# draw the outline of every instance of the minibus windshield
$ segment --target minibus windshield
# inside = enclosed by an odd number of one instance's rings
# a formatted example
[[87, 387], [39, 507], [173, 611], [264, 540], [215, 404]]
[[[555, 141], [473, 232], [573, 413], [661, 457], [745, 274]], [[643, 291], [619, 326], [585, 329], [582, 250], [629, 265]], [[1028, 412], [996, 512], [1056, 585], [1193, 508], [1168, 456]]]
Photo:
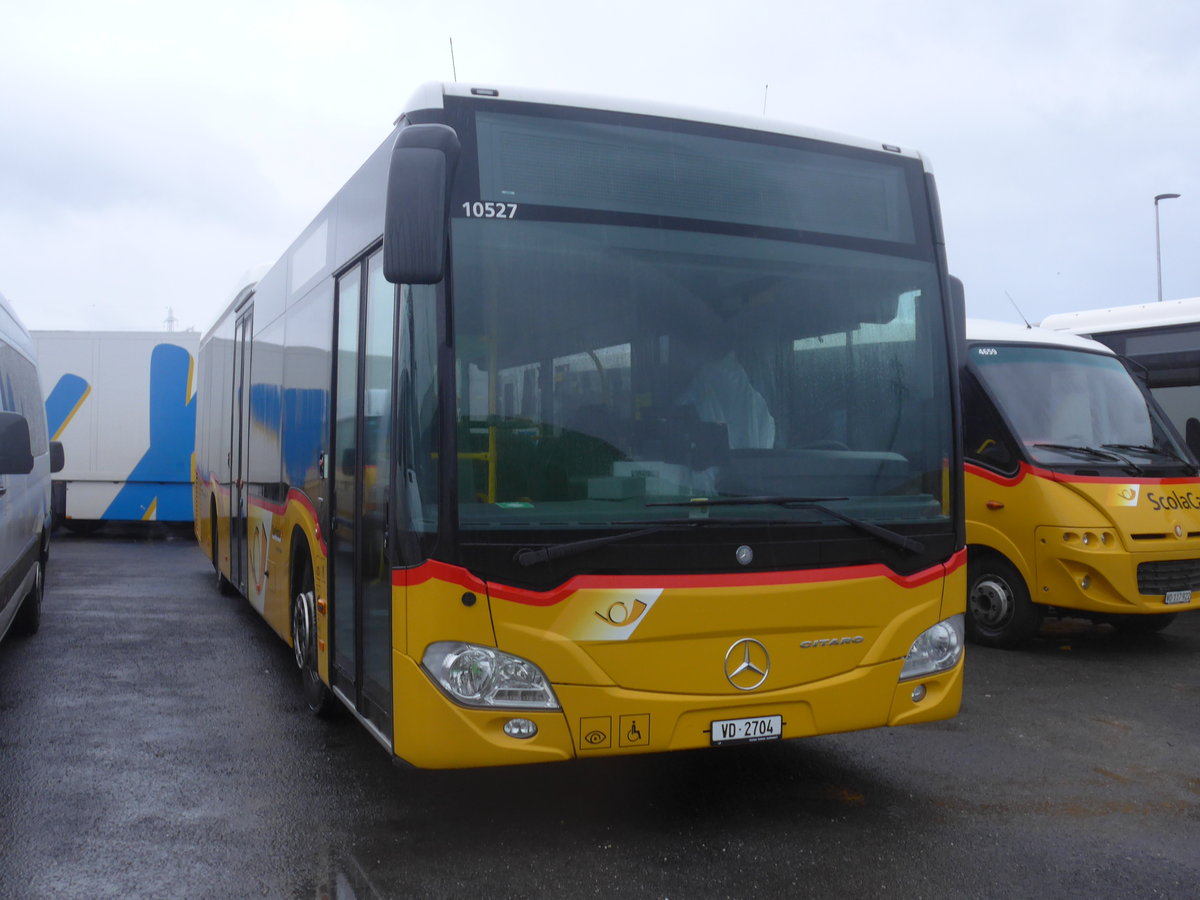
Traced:
[[979, 345], [970, 356], [977, 373], [1033, 460], [1042, 464], [1136, 467], [1148, 464], [1184, 464], [1184, 455], [1153, 402], [1115, 356], [1061, 347], [995, 345]]

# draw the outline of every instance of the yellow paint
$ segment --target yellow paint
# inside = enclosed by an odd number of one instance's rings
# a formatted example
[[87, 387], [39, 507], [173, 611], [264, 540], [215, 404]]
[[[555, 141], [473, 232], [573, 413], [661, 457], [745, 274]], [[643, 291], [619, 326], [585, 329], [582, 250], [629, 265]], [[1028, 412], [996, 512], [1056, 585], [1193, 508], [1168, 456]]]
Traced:
[[[1137, 568], [1141, 563], [1200, 559], [1200, 479], [1176, 479], [1165, 485], [1152, 480], [1116, 482], [1055, 477], [1043, 470], [1029, 470], [1019, 479], [991, 479], [974, 466], [967, 466], [965, 488], [968, 546], [988, 548], [1006, 557], [1023, 576], [1033, 602], [1067, 609], [1103, 613], [1161, 613], [1200, 608], [1200, 591], [1189, 604], [1165, 606], [1164, 595], [1142, 595], [1137, 588]], [[1191, 496], [1197, 503], [1179, 500]]]
[[[801, 582], [721, 584], [722, 579], [642, 579], [642, 587], [629, 580], [584, 579], [552, 596], [516, 591], [473, 580], [463, 571], [442, 565], [435, 570], [396, 571], [392, 591], [393, 751], [416, 766], [432, 768], [509, 765], [709, 746], [712, 721], [753, 716], [782, 716], [784, 739], [938, 720], [956, 715], [962, 696], [962, 663], [949, 672], [914, 682], [898, 681], [903, 659], [916, 636], [939, 620], [964, 610], [965, 568], [920, 584], [900, 584], [878, 567], [833, 572], [824, 580], [800, 573]], [[456, 704], [427, 676], [420, 662], [429, 644], [447, 639], [497, 647], [532, 660], [547, 675], [560, 702], [561, 710], [478, 710]], [[290, 565], [293, 537], [306, 543], [313, 562], [317, 607], [318, 673], [327, 684], [330, 678], [327, 564], [308, 505], [293, 500], [280, 507], [252, 512], [249, 518], [266, 538], [266, 568], [261, 615], [290, 643]], [[753, 690], [741, 690], [728, 675], [729, 658], [744, 637], [760, 642], [771, 658], [765, 680]], [[515, 716], [535, 722], [538, 734], [528, 739], [509, 738], [502, 729]], [[207, 511], [214, 486], [202, 485], [196, 508]], [[911, 699], [917, 683], [926, 689], [921, 702]], [[229, 530], [228, 510], [222, 510], [220, 529]]]
[[[945, 616], [964, 611], [966, 573], [961, 565], [947, 580], [905, 587], [880, 574], [800, 584], [705, 586], [701, 580], [663, 587], [647, 577], [645, 588], [606, 588], [600, 578], [558, 598], [524, 595], [535, 603], [506, 599], [503, 588], [490, 598], [479, 584], [473, 605], [463, 604], [464, 586], [434, 579], [394, 590], [393, 677], [396, 755], [418, 766], [435, 768], [509, 764], [705, 747], [713, 720], [782, 714], [785, 738], [946, 719], [958, 713], [962, 691], [962, 665], [938, 676], [903, 683], [898, 680], [903, 658], [918, 634]], [[496, 646], [535, 662], [549, 678], [562, 706], [562, 712], [474, 710], [458, 706], [434, 686], [419, 664], [425, 648], [436, 640], [460, 640]], [[762, 642], [770, 656], [770, 670], [760, 688], [739, 691], [727, 676], [727, 655], [744, 636]], [[537, 722], [539, 734], [529, 739], [511, 739], [502, 732], [504, 721], [517, 716]], [[917, 683], [925, 686], [925, 699], [915, 703], [911, 696]]]

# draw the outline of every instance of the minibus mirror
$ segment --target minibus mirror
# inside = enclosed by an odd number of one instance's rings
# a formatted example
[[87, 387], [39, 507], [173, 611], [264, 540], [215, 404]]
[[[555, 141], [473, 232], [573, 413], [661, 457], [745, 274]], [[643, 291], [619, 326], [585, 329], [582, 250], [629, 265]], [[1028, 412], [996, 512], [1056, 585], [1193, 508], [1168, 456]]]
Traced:
[[23, 416], [13, 412], [0, 412], [0, 475], [18, 475], [29, 474], [33, 469], [34, 464], [28, 422]]
[[393, 147], [387, 186], [384, 230], [383, 267], [385, 279], [394, 284], [436, 284], [444, 277], [448, 234], [449, 193], [460, 150], [458, 137], [452, 128], [440, 124], [409, 125], [400, 131]]
[[65, 457], [63, 445], [60, 441], [51, 441], [49, 446], [50, 448], [50, 463], [51, 473], [57, 473], [63, 470], [65, 463]]
[[1186, 420], [1185, 427], [1185, 434], [1184, 436], [1186, 445], [1196, 459], [1200, 461], [1200, 420], [1194, 417], [1190, 417]]

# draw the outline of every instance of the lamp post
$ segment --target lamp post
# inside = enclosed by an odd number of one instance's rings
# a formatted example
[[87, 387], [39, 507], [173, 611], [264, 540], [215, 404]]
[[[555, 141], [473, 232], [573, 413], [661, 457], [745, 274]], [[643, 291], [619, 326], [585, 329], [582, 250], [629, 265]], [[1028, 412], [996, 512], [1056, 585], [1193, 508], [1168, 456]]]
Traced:
[[1162, 302], [1161, 254], [1160, 232], [1158, 207], [1161, 200], [1179, 198], [1181, 195], [1177, 193], [1165, 193], [1154, 196], [1156, 237], [1156, 257], [1158, 302]]

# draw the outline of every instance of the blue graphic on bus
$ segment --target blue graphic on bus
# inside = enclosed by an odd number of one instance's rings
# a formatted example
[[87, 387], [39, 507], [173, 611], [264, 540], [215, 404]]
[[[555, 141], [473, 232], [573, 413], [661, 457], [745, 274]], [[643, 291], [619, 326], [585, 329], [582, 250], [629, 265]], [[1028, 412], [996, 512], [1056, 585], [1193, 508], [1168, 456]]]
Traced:
[[302, 485], [315, 476], [317, 461], [323, 447], [328, 426], [328, 392], [320, 389], [285, 388], [281, 393], [280, 386], [254, 382], [250, 388], [250, 408], [252, 421], [282, 442], [281, 452], [285, 482], [291, 485]]

